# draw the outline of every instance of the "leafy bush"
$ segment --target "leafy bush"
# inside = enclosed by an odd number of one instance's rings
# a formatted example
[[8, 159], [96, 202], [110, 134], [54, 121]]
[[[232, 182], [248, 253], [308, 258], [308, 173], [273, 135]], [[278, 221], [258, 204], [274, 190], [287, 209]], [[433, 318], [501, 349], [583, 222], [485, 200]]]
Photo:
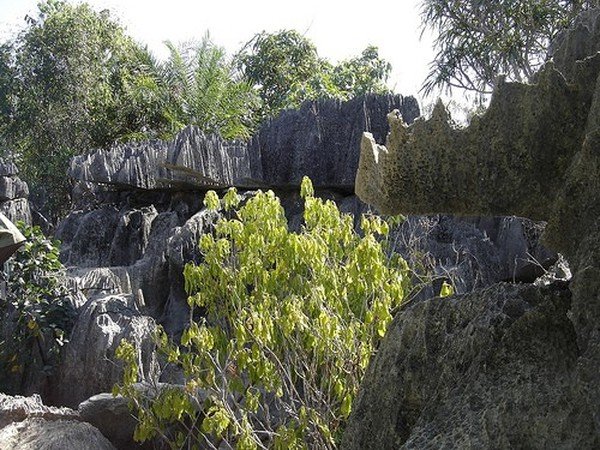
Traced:
[[10, 341], [0, 341], [0, 363], [4, 366], [3, 373], [11, 373], [17, 375], [27, 372], [36, 362], [40, 362], [43, 369], [47, 372], [51, 371], [61, 348], [66, 341], [73, 324], [74, 309], [68, 297], [68, 291], [62, 279], [63, 267], [59, 260], [58, 242], [46, 238], [38, 227], [29, 227], [21, 222], [16, 224], [27, 240], [17, 253], [12, 257], [8, 264], [7, 291], [7, 300], [0, 305], [5, 330], [12, 329]]
[[215, 192], [207, 192], [204, 204], [210, 209], [223, 209], [224, 217], [217, 222], [214, 235], [203, 235], [199, 244], [204, 260], [200, 265], [188, 264], [185, 269], [185, 279], [191, 308], [201, 308], [205, 318], [192, 322], [181, 338], [181, 345], [172, 344], [163, 332], [157, 337], [158, 348], [169, 362], [183, 368], [185, 387], [165, 390], [151, 402], [147, 402], [133, 387], [138, 375], [134, 347], [126, 341], [121, 344], [118, 354], [126, 363], [124, 383], [114, 390], [133, 400], [140, 420], [136, 437], [143, 440], [158, 436], [168, 439], [174, 448], [198, 445], [215, 448], [223, 444], [240, 449], [269, 448], [336, 448], [367, 365], [392, 319], [392, 312], [400, 306], [408, 283], [406, 263], [399, 256], [387, 257], [380, 239], [388, 234], [388, 224], [379, 217], [361, 217], [362, 236], [355, 232], [352, 216], [340, 213], [334, 203], [314, 197], [312, 185], [306, 177], [302, 183], [301, 194], [304, 199], [304, 225], [299, 233], [290, 231], [279, 199], [271, 192], [259, 192], [239, 208], [240, 196], [232, 189], [220, 200]]

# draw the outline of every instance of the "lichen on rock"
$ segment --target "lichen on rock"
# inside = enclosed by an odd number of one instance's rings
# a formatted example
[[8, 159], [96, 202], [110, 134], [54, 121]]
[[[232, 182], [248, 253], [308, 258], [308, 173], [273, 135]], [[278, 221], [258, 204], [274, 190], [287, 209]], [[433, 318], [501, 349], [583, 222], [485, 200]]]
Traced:
[[518, 215], [548, 222], [543, 239], [550, 249], [566, 255], [574, 275], [566, 291], [563, 286], [548, 287], [499, 285], [464, 296], [423, 300], [411, 304], [398, 313], [369, 368], [343, 440], [343, 448], [600, 448], [600, 199], [600, 52], [600, 9], [578, 18], [575, 27], [562, 35], [553, 48], [556, 64], [548, 62], [529, 84], [499, 82], [486, 113], [461, 130], [453, 126], [442, 104], [437, 105], [430, 120], [421, 119], [407, 127], [395, 113], [389, 114], [390, 132], [384, 147], [367, 134], [363, 137], [355, 190], [360, 198], [385, 213], [447, 213], [461, 215]]

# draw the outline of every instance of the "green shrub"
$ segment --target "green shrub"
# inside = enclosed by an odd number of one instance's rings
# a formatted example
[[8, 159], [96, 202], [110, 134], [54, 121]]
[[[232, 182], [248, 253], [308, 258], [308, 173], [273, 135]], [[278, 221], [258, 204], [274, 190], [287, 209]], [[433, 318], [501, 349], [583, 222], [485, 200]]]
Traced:
[[62, 278], [63, 266], [59, 260], [59, 243], [46, 238], [39, 227], [29, 227], [20, 222], [16, 224], [27, 240], [15, 255], [7, 263], [8, 270], [6, 300], [0, 303], [0, 310], [3, 320], [3, 330], [13, 330], [9, 339], [0, 342], [0, 362], [4, 374], [20, 375], [29, 371], [39, 363], [39, 367], [49, 374], [53, 368], [61, 348], [67, 340], [76, 313], [68, 296], [68, 291]]
[[188, 264], [184, 271], [190, 307], [203, 309], [204, 319], [192, 323], [183, 334], [180, 346], [171, 344], [163, 332], [158, 337], [158, 348], [168, 360], [184, 369], [186, 383], [183, 388], [166, 390], [151, 402], [144, 401], [133, 387], [137, 374], [135, 351], [129, 342], [122, 343], [117, 354], [126, 361], [125, 381], [114, 390], [129, 397], [138, 408], [139, 424], [136, 437], [143, 440], [160, 435], [169, 440], [174, 448], [231, 446], [240, 449], [269, 448], [336, 448], [367, 365], [392, 319], [392, 312], [400, 306], [408, 281], [406, 263], [398, 256], [388, 257], [380, 240], [388, 234], [388, 224], [379, 217], [362, 217], [362, 236], [354, 231], [352, 216], [340, 213], [335, 203], [314, 197], [310, 180], [304, 178], [301, 193], [304, 200], [304, 224], [300, 233], [290, 231], [279, 199], [271, 192], [258, 192], [239, 208], [240, 198], [232, 188], [221, 200], [213, 191], [206, 194], [205, 205], [210, 209], [223, 209], [223, 218], [218, 221], [214, 235], [204, 234], [199, 243], [204, 260], [200, 265]]

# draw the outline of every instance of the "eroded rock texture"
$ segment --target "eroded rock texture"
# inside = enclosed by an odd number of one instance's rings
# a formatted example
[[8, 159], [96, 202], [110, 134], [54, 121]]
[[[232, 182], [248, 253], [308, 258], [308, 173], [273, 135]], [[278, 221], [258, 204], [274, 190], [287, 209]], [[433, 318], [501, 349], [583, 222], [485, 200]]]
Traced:
[[[419, 114], [417, 102], [411, 97], [391, 96], [368, 96], [347, 102], [326, 100], [305, 103], [299, 111], [286, 111], [263, 127], [249, 144], [228, 143], [215, 136], [206, 136], [193, 126], [185, 129], [170, 143], [155, 141], [115, 146], [111, 151], [100, 151], [73, 159], [70, 173], [77, 181], [73, 194], [76, 209], [58, 226], [57, 237], [62, 241], [61, 256], [75, 285], [90, 301], [80, 309], [73, 339], [65, 350], [59, 373], [58, 389], [51, 401], [73, 405], [86, 397], [109, 389], [120, 377], [119, 366], [113, 362], [115, 342], [129, 335], [131, 320], [152, 322], [148, 315], [164, 327], [170, 335], [177, 337], [189, 322], [189, 309], [184, 288], [183, 267], [188, 262], [201, 262], [197, 244], [202, 234], [211, 232], [219, 215], [201, 208], [205, 189], [235, 184], [243, 191], [250, 187], [273, 188], [282, 201], [291, 227], [298, 230], [302, 221], [302, 202], [297, 188], [303, 175], [310, 175], [319, 195], [334, 200], [342, 210], [358, 217], [369, 208], [352, 193], [362, 133], [367, 129], [378, 139], [383, 139], [389, 129], [386, 116], [390, 109], [399, 108], [404, 121], [410, 123]], [[442, 280], [449, 279], [460, 294], [504, 280], [531, 280], [539, 275], [540, 265], [531, 261], [530, 254], [545, 265], [557, 257], [538, 246], [539, 225], [516, 218], [456, 219], [446, 216], [412, 217], [395, 232], [398, 241], [397, 250], [408, 258], [426, 256], [429, 274], [437, 277], [437, 281], [422, 291], [421, 296], [427, 298], [439, 293]], [[117, 333], [97, 322], [105, 316], [123, 329]], [[94, 373], [71, 392], [66, 387], [87, 373]], [[113, 306], [135, 300], [136, 311]], [[149, 349], [146, 335], [139, 338], [143, 348]]]
[[115, 351], [122, 339], [126, 339], [136, 346], [138, 353], [138, 363], [142, 378], [150, 377], [157, 367], [153, 350], [152, 333], [157, 329], [154, 320], [141, 314], [135, 300], [132, 295], [111, 295], [90, 301], [82, 306], [70, 339], [62, 353], [51, 396], [53, 403], [74, 407], [91, 396], [103, 392], [110, 392], [115, 383], [120, 382], [122, 375], [122, 365], [115, 357]]
[[538, 73], [534, 84], [499, 83], [487, 112], [464, 130], [450, 126], [446, 111], [438, 104], [432, 118], [406, 126], [395, 113], [389, 116], [391, 130], [384, 148], [368, 134], [363, 137], [357, 182], [358, 196], [385, 212], [422, 213], [444, 212], [462, 215], [515, 214], [549, 222], [544, 237], [550, 248], [566, 255], [574, 271], [570, 289], [499, 285], [464, 296], [423, 300], [407, 306], [397, 315], [364, 380], [344, 440], [344, 448], [596, 448], [600, 447], [600, 200], [600, 54], [586, 52], [598, 50], [600, 19], [598, 10], [579, 19], [575, 28], [561, 37], [554, 50], [556, 65], [549, 63]]
[[0, 448], [4, 449], [25, 450], [79, 450], [83, 449], [96, 450], [116, 450], [112, 443], [102, 435], [99, 430], [89, 424], [81, 421], [78, 412], [65, 408], [54, 408], [43, 405], [39, 396], [25, 397], [12, 397], [0, 393]]
[[0, 161], [0, 211], [4, 214], [13, 222], [22, 221], [31, 225], [32, 217], [30, 207], [27, 199], [29, 195], [28, 185], [18, 177], [18, 170], [14, 163], [5, 161]]
[[470, 294], [446, 299], [433, 298], [407, 306], [396, 320], [369, 371], [370, 375], [361, 392], [354, 415], [354, 424], [359, 421], [361, 427], [351, 426], [346, 434], [346, 448], [509, 448], [556, 448], [592, 448], [598, 443], [591, 421], [591, 405], [575, 404], [572, 400], [577, 388], [574, 377], [577, 360], [577, 343], [572, 324], [567, 317], [570, 304], [570, 293], [567, 289], [540, 288], [530, 285], [499, 284]]
[[388, 130], [387, 124], [381, 119], [390, 111], [396, 108], [406, 123], [412, 123], [419, 115], [419, 107], [414, 97], [368, 95], [345, 102], [330, 100], [321, 100], [314, 102], [305, 102], [299, 110], [286, 110], [277, 117], [266, 123], [258, 133], [254, 136], [250, 145], [250, 154], [258, 156], [260, 167], [255, 170], [255, 176], [268, 186], [298, 186], [303, 176], [309, 176], [315, 186], [342, 189], [352, 191], [358, 163], [358, 150], [362, 133], [368, 131], [378, 138], [384, 138]]
[[243, 143], [225, 141], [215, 134], [207, 136], [196, 127], [189, 126], [180, 132], [172, 142], [155, 140], [136, 143], [118, 144], [107, 150], [98, 150], [90, 154], [73, 158], [69, 173], [72, 178], [82, 181], [115, 185], [124, 188], [151, 189], [170, 189], [188, 186], [201, 186], [210, 185], [223, 186], [235, 184], [239, 179], [251, 178], [251, 163], [247, 148]]

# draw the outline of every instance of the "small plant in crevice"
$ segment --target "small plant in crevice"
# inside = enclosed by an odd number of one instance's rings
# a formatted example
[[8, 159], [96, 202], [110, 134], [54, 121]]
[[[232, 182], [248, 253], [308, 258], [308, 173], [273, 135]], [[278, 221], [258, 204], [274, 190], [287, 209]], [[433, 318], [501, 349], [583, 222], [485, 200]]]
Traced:
[[208, 209], [225, 209], [225, 215], [216, 225], [214, 235], [204, 234], [199, 243], [204, 262], [185, 266], [185, 280], [191, 308], [203, 308], [205, 315], [200, 321], [192, 321], [178, 344], [171, 342], [163, 332], [157, 336], [157, 348], [169, 362], [182, 368], [185, 382], [181, 387], [165, 389], [151, 401], [139, 394], [134, 384], [138, 379], [136, 351], [131, 343], [122, 342], [117, 355], [125, 362], [124, 383], [114, 389], [130, 400], [140, 421], [135, 436], [141, 440], [162, 437], [173, 448], [301, 449], [337, 447], [369, 360], [376, 350], [408, 288], [407, 264], [398, 255], [388, 256], [381, 241], [389, 232], [389, 224], [377, 216], [362, 216], [360, 234], [355, 231], [353, 216], [341, 213], [333, 202], [315, 198], [311, 181], [305, 178], [300, 191], [304, 200], [304, 224], [299, 232], [290, 231], [279, 199], [270, 191], [257, 193], [240, 206], [240, 196], [232, 189], [221, 199], [213, 192], [206, 193], [205, 204]]
[[[17, 377], [35, 368], [41, 368], [47, 375], [51, 373], [61, 349], [67, 340], [73, 325], [75, 313], [63, 276], [64, 268], [59, 259], [59, 242], [45, 237], [38, 226], [29, 227], [20, 221], [17, 225], [27, 240], [6, 264], [6, 299], [1, 301], [0, 307], [4, 330], [11, 330], [12, 334], [5, 333], [0, 342], [0, 363], [3, 367], [2, 373], [8, 376]], [[7, 380], [0, 380], [3, 385]]]

